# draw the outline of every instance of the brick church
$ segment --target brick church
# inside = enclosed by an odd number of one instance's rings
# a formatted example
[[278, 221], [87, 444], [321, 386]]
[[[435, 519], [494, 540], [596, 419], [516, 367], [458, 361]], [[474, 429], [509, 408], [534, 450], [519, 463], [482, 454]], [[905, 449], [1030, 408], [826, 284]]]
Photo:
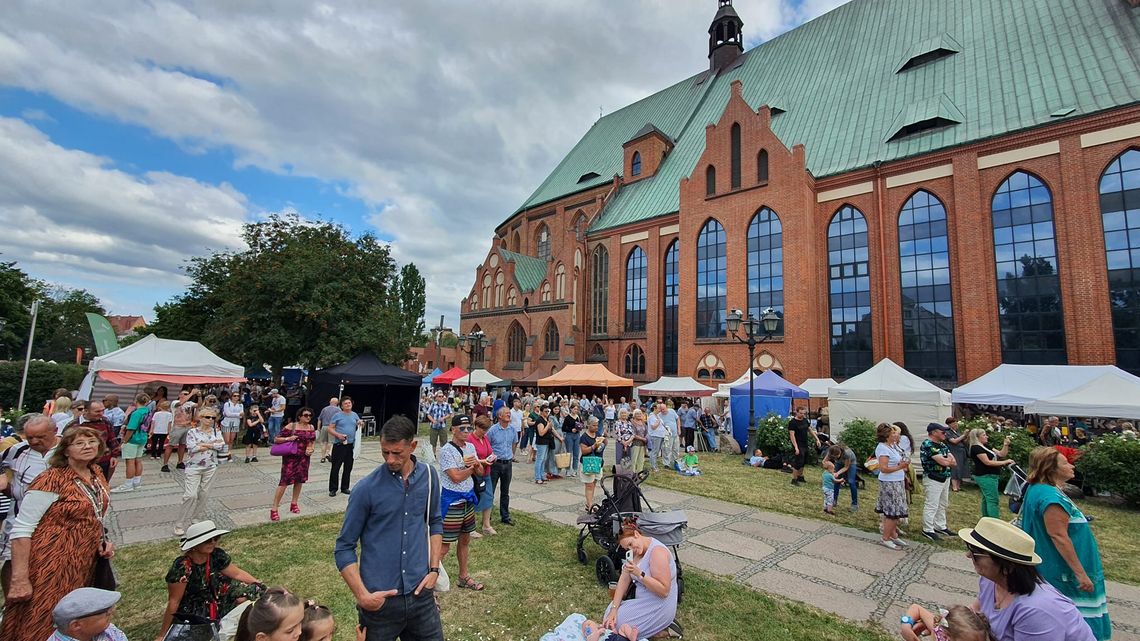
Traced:
[[796, 383], [808, 377], [849, 378], [886, 356], [941, 386], [965, 383], [1001, 363], [1114, 364], [1140, 375], [1140, 0], [855, 0], [745, 52], [744, 23], [729, 0], [721, 0], [709, 29], [709, 65], [698, 73], [598, 120], [521, 206], [494, 230], [493, 247], [475, 271], [474, 286], [461, 304], [461, 331], [484, 331], [491, 345], [473, 356], [476, 365], [526, 385], [571, 363], [598, 362], [641, 383], [665, 375], [692, 376], [707, 384], [736, 379], [748, 366], [748, 348], [727, 334], [726, 315], [735, 308], [758, 317], [770, 306], [781, 318], [777, 332], [757, 350], [754, 369], [775, 369]]

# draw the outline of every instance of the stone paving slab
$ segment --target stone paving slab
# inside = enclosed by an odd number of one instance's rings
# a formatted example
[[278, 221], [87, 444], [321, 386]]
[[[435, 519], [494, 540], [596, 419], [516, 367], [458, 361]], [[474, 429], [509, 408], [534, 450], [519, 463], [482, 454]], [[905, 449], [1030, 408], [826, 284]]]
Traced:
[[718, 514], [692, 509], [686, 509], [685, 512], [688, 523], [688, 527], [690, 531], [704, 530], [717, 524], [721, 523], [725, 520], [725, 516]]
[[1131, 603], [1140, 606], [1140, 586], [1136, 586], [1124, 584], [1112, 581], [1106, 581], [1106, 591], [1109, 597], [1114, 601]]
[[[251, 508], [263, 508], [267, 510], [272, 505], [273, 495], [273, 490], [267, 491], [263, 487], [259, 492], [223, 498], [221, 499], [221, 503], [231, 510], [241, 510]], [[288, 511], [288, 498], [283, 497], [285, 511]]]
[[802, 538], [806, 535], [800, 531], [778, 526], [762, 521], [751, 519], [728, 523], [725, 527], [730, 530], [762, 539], [783, 543], [792, 543]]
[[533, 495], [533, 498], [539, 501], [553, 505], [563, 507], [579, 505], [584, 505], [585, 501], [584, 494], [574, 494], [564, 491], [559, 490], [557, 491], [549, 491]]
[[720, 576], [733, 576], [742, 570], [748, 565], [747, 561], [713, 550], [697, 545], [687, 545], [678, 551], [678, 557], [683, 565], [690, 565]]
[[928, 585], [921, 582], [914, 582], [907, 586], [905, 594], [910, 597], [916, 602], [922, 603], [929, 607], [939, 606], [944, 607], [948, 604], [965, 604], [972, 603], [977, 595], [976, 590], [968, 591], [950, 590]]
[[579, 513], [563, 511], [549, 511], [542, 514], [547, 518], [561, 524], [570, 526], [579, 527], [576, 522]]
[[1124, 624], [1132, 627], [1140, 631], [1140, 610], [1130, 604], [1124, 604], [1115, 602], [1111, 602], [1109, 606], [1109, 613], [1111, 621], [1115, 624]]
[[801, 551], [828, 559], [837, 560], [877, 575], [887, 573], [904, 559], [906, 552], [890, 550], [879, 545], [834, 534], [827, 534], [803, 546]]
[[829, 526], [824, 522], [801, 518], [793, 516], [769, 512], [756, 511], [755, 513], [748, 515], [752, 518], [776, 525], [782, 527], [786, 527], [808, 532], [814, 532]]
[[648, 500], [655, 508], [659, 505], [666, 506], [676, 506], [691, 501], [693, 497], [690, 495], [656, 487], [643, 486], [642, 490]]
[[878, 623], [889, 632], [896, 633], [901, 624], [900, 621], [901, 617], [906, 614], [910, 604], [902, 601], [894, 601], [888, 606], [884, 615], [879, 619]]
[[133, 527], [124, 530], [122, 535], [117, 542], [120, 545], [128, 545], [140, 543], [147, 543], [170, 540], [174, 538], [172, 533], [173, 529], [172, 519], [168, 518], [165, 524], [159, 525], [151, 525], [143, 527]]
[[976, 593], [978, 586], [978, 576], [974, 573], [966, 573], [935, 566], [928, 566], [923, 576], [923, 581], [928, 584], [936, 584], [963, 591], [967, 593]]
[[547, 510], [551, 509], [551, 505], [540, 502], [530, 498], [523, 498], [515, 497], [512, 490], [510, 500], [510, 508], [512, 511], [517, 510], [529, 513], [541, 513]]
[[863, 591], [874, 582], [875, 577], [819, 558], [796, 554], [779, 563], [780, 567], [790, 570], [806, 577], [814, 577], [820, 579], [849, 591]]
[[806, 579], [777, 570], [768, 569], [749, 577], [745, 582], [753, 587], [772, 594], [784, 597], [795, 595], [795, 599], [840, 616], [858, 621], [867, 620], [876, 609], [876, 602], [865, 597], [812, 582]]
[[753, 508], [741, 505], [704, 497], [697, 497], [688, 503], [693, 507], [726, 515], [736, 515], [753, 511]]
[[715, 532], [708, 532], [689, 538], [693, 543], [739, 557], [750, 559], [754, 561], [758, 561], [773, 553], [775, 548], [769, 545], [736, 533], [719, 531]]
[[145, 509], [138, 509], [129, 511], [121, 512], [116, 515], [116, 520], [120, 528], [133, 528], [164, 524], [168, 526], [176, 516], [176, 512], [163, 510]]
[[934, 552], [929, 558], [929, 563], [931, 564], [963, 571], [973, 574], [974, 572], [972, 562], [965, 556], [964, 552], [952, 551]]

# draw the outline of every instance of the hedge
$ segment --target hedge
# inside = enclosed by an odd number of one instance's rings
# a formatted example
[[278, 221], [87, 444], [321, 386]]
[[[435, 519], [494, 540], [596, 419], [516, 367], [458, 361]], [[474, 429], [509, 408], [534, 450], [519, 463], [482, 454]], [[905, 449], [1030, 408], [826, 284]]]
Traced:
[[[63, 388], [74, 391], [78, 388], [85, 374], [85, 369], [79, 365], [68, 363], [53, 363], [33, 360], [30, 364], [24, 398], [24, 409], [28, 411], [40, 411], [44, 403], [56, 389]], [[0, 363], [0, 405], [6, 408], [15, 408], [18, 399], [23, 367], [23, 361], [5, 361]]]

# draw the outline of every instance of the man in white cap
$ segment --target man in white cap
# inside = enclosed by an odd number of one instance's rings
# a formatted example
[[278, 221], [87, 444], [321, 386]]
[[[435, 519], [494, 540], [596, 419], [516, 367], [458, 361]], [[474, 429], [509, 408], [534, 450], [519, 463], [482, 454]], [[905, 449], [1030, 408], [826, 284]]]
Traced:
[[45, 641], [127, 641], [126, 635], [111, 622], [122, 593], [95, 588], [85, 587], [74, 590], [62, 598], [53, 610], [52, 615], [56, 631]]
[[269, 416], [267, 429], [269, 442], [273, 443], [278, 435], [282, 426], [287, 403], [286, 398], [279, 394], [279, 389], [273, 388], [270, 392]]

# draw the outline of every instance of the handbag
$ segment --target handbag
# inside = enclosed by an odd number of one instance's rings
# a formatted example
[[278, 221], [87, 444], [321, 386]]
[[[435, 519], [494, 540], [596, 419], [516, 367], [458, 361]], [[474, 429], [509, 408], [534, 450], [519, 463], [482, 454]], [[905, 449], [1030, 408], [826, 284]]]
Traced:
[[[427, 466], [428, 486], [427, 507], [425, 510], [425, 532], [427, 539], [427, 546], [429, 561], [430, 565], [431, 546], [430, 541], [431, 536], [430, 531], [430, 502], [433, 495], [432, 473], [430, 466]], [[434, 590], [438, 592], [446, 592], [450, 591], [450, 579], [441, 560], [439, 568], [439, 573]]]
[[581, 458], [581, 466], [583, 474], [599, 474], [601, 471], [603, 460], [601, 456], [586, 456]]
[[879, 465], [877, 457], [870, 457], [864, 462], [863, 467], [869, 472], [874, 472], [878, 470]]
[[274, 456], [295, 456], [300, 454], [300, 443], [297, 441], [288, 441], [286, 442], [274, 444], [270, 449], [270, 454]]
[[572, 458], [570, 452], [561, 452], [554, 455], [554, 457], [556, 466], [560, 469], [565, 469], [571, 467]]
[[117, 578], [110, 559], [104, 557], [97, 551], [93, 575], [90, 587], [111, 591], [115, 591], [118, 586]]

